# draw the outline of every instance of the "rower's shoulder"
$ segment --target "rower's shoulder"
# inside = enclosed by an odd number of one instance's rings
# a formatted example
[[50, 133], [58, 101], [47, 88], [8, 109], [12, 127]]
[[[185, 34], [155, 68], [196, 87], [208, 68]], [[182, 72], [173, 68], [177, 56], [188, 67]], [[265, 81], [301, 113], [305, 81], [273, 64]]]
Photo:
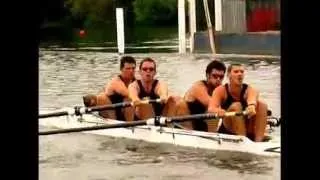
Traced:
[[222, 84], [218, 86], [214, 89], [214, 93], [216, 94], [219, 93], [220, 94], [225, 92], [226, 91], [225, 84]]
[[205, 89], [203, 88], [207, 89], [207, 87], [204, 81], [205, 80], [200, 80], [196, 81], [192, 84], [191, 89]]
[[215, 88], [215, 89], [224, 90], [226, 89], [226, 85], [228, 84], [220, 84], [220, 85]]
[[204, 86], [205, 85], [205, 81], [203, 80], [200, 80], [196, 81], [192, 84], [199, 86], [200, 84], [200, 86]]
[[202, 80], [197, 80], [199, 81], [195, 81], [191, 84], [190, 89], [191, 89], [201, 86], [205, 86]]
[[203, 82], [203, 80], [200, 80], [193, 82], [191, 86], [186, 93], [189, 96], [195, 96], [200, 93], [204, 93], [207, 92], [207, 88]]
[[257, 89], [251, 84], [245, 83], [243, 84], [247, 86], [247, 88]]
[[113, 77], [108, 81], [106, 85], [109, 86], [119, 83], [121, 80], [119, 77], [120, 76], [115, 76]]
[[250, 89], [250, 91], [255, 91], [253, 92], [259, 93], [259, 90], [257, 88], [250, 84], [246, 84], [247, 87], [246, 90], [247, 93]]
[[135, 79], [135, 80], [131, 82], [128, 86], [128, 88], [139, 88], [138, 83], [138, 79]]
[[169, 84], [167, 82], [161, 79], [157, 79], [158, 83], [158, 85], [161, 84]]

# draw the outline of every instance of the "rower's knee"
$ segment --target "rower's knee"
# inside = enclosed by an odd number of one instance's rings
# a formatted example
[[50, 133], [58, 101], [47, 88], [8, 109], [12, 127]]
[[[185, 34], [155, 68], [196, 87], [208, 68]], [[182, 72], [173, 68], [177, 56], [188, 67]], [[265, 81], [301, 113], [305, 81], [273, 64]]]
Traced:
[[256, 111], [256, 115], [251, 119], [248, 122], [247, 128], [248, 130], [248, 134], [252, 139], [253, 140], [258, 142], [263, 140], [266, 127], [267, 123], [267, 113], [268, 109], [267, 104], [259, 100], [257, 103]]
[[180, 98], [177, 96], [170, 96], [169, 98], [168, 96], [167, 102], [166, 102], [162, 111], [162, 115], [165, 116], [171, 117], [175, 115], [176, 115], [178, 104], [181, 98]]
[[112, 104], [111, 100], [103, 93], [99, 93], [97, 96], [97, 105], [101, 105]]
[[268, 109], [268, 107], [266, 103], [260, 100], [258, 100], [257, 103], [257, 111], [264, 111], [267, 115]]
[[257, 100], [256, 112], [256, 116], [255, 114], [254, 119], [258, 119], [257, 118], [261, 120], [265, 120], [265, 122], [268, 115], [268, 109], [267, 104], [259, 100], [258, 102]]
[[177, 106], [179, 102], [183, 101], [183, 98], [180, 96], [170, 96], [169, 99], [171, 99], [174, 103], [175, 101], [175, 103]]
[[[187, 102], [182, 99], [178, 99], [180, 100], [177, 103], [176, 114], [177, 116], [190, 115], [190, 111], [188, 107]], [[184, 122], [178, 123], [186, 129], [193, 130], [193, 126], [192, 121], [186, 121]]]
[[[240, 116], [236, 116], [232, 117], [225, 117], [223, 121], [223, 124], [226, 129], [231, 132], [238, 135], [246, 135], [247, 130], [245, 121], [244, 117]], [[227, 111], [235, 111], [237, 112], [242, 111], [242, 107], [243, 108], [240, 102], [235, 102], [231, 104]]]
[[[124, 115], [126, 121], [133, 121], [134, 119], [135, 108], [132, 106], [127, 107], [123, 108], [123, 111], [122, 111]], [[129, 102], [131, 101], [130, 98], [124, 98], [124, 102]]]
[[83, 102], [85, 106], [85, 107], [89, 107], [96, 106], [97, 104], [97, 97], [95, 95], [89, 94], [84, 96], [83, 97]]
[[176, 106], [176, 99], [174, 97], [170, 96], [167, 100], [166, 105], [171, 106]]
[[177, 115], [186, 115], [190, 114], [190, 112], [186, 101], [182, 100], [181, 99], [178, 103], [177, 101], [176, 114]]
[[[110, 104], [112, 104], [112, 101], [108, 98], [110, 97], [106, 96], [103, 92], [97, 95], [97, 105], [100, 106]], [[103, 111], [99, 111], [99, 115], [105, 118], [116, 119], [116, 117], [115, 110], [105, 110]]]
[[141, 120], [150, 118], [154, 117], [154, 113], [153, 108], [151, 104], [142, 104], [138, 106], [135, 109], [135, 113], [137, 117], [137, 118], [141, 119]]

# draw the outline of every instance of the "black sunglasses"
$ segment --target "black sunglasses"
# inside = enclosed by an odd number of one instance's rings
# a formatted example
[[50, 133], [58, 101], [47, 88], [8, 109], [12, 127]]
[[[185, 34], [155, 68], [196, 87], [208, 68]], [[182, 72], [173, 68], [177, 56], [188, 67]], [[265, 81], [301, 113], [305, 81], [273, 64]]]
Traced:
[[216, 74], [211, 74], [211, 78], [212, 77], [216, 79], [218, 78], [223, 79], [224, 77], [224, 75]]
[[142, 68], [143, 71], [148, 71], [149, 69], [150, 72], [154, 71], [154, 68], [150, 67], [152, 68]]

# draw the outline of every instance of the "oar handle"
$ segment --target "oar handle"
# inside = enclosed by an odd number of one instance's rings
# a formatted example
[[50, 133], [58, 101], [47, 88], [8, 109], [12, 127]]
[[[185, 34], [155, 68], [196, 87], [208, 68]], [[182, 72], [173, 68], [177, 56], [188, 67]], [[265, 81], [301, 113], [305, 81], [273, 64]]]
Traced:
[[246, 112], [248, 111], [243, 111], [241, 112], [226, 112], [224, 116], [224, 117], [237, 116], [241, 116], [249, 114]]
[[[157, 103], [161, 103], [161, 99], [146, 99], [139, 101], [139, 104], [137, 105], [148, 104]], [[134, 102], [131, 102], [131, 105], [134, 106]]]

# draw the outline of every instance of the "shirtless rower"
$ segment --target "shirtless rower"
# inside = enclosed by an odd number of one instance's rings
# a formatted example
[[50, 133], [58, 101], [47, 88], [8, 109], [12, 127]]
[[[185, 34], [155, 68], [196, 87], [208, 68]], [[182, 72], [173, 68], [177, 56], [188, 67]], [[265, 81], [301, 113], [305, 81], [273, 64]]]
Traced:
[[[135, 74], [136, 62], [134, 58], [130, 56], [123, 56], [120, 60], [120, 74], [111, 79], [111, 81], [105, 85], [104, 90], [97, 95], [87, 95], [83, 97], [84, 102], [85, 106], [93, 106], [111, 104], [120, 103], [125, 101], [129, 101], [129, 95], [128, 88], [129, 84], [135, 80]], [[124, 121], [125, 120], [129, 120], [128, 116], [132, 114], [133, 110], [133, 107], [128, 107], [124, 108], [118, 108], [111, 110], [100, 111], [99, 114], [105, 118], [115, 119]]]
[[[226, 69], [224, 63], [218, 60], [213, 60], [207, 65], [205, 73], [207, 79], [197, 81], [188, 89], [183, 98], [183, 100], [179, 101], [176, 114], [177, 115], [201, 114], [202, 114], [207, 112], [209, 101], [211, 97], [213, 90], [221, 84], [224, 78], [225, 73]], [[202, 131], [217, 132], [217, 121], [206, 121], [203, 119], [196, 119], [198, 120], [188, 121], [180, 124], [185, 128]]]
[[[146, 58], [141, 61], [139, 68], [141, 79], [135, 81], [129, 85], [129, 96], [132, 101], [137, 105], [135, 111], [134, 115], [131, 115], [132, 119], [139, 120], [150, 118], [161, 115], [170, 117], [174, 115], [176, 102], [174, 97], [168, 95], [168, 86], [164, 81], [160, 80], [154, 78], [156, 74], [156, 62], [150, 58]], [[141, 100], [148, 99], [158, 99], [161, 99], [162, 103], [145, 104], [141, 104]]]
[[246, 136], [254, 141], [258, 142], [263, 140], [266, 126], [267, 122], [267, 105], [260, 100], [258, 91], [250, 85], [243, 82], [244, 78], [244, 66], [241, 64], [231, 64], [227, 70], [227, 75], [229, 79], [229, 83], [220, 86], [215, 89], [209, 103], [208, 112], [218, 113], [219, 116], [223, 116], [226, 111], [241, 111], [245, 110], [248, 112], [248, 116], [227, 117], [223, 119], [223, 122], [219, 130], [219, 132], [231, 134], [242, 135]]

